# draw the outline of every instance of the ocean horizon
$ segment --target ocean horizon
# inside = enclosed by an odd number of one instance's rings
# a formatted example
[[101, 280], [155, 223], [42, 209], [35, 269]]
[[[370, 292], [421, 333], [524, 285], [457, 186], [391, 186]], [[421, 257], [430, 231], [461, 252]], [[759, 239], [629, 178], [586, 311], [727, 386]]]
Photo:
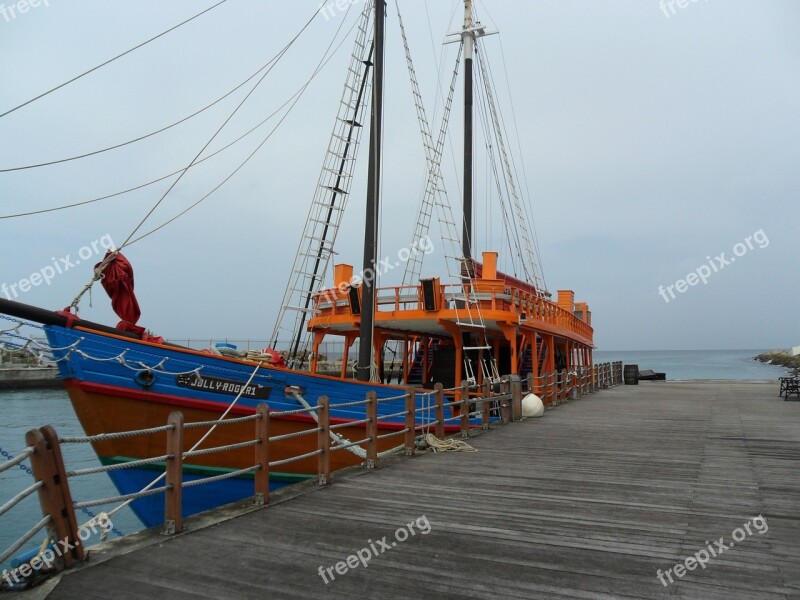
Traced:
[[625, 364], [637, 364], [640, 370], [648, 369], [666, 373], [667, 381], [708, 380], [775, 381], [780, 377], [786, 375], [789, 370], [785, 367], [762, 363], [753, 359], [757, 355], [771, 349], [745, 349], [741, 350], [646, 350], [634, 351], [612, 350], [595, 350], [594, 355], [595, 363], [621, 361]]

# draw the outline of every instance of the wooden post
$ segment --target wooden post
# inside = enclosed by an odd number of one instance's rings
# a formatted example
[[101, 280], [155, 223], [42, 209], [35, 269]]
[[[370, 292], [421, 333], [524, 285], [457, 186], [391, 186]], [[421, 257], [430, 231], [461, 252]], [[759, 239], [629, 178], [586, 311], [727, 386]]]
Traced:
[[367, 402], [366, 407], [366, 417], [368, 420], [366, 424], [366, 434], [369, 439], [367, 443], [366, 454], [366, 467], [369, 469], [374, 469], [377, 463], [378, 453], [377, 449], [378, 421], [378, 414], [377, 397], [375, 391], [369, 390], [366, 395]]
[[511, 390], [512, 398], [510, 402], [511, 404], [511, 420], [521, 420], [522, 416], [522, 379], [517, 375], [511, 375], [510, 378]]
[[415, 449], [415, 427], [416, 423], [415, 416], [415, 397], [414, 388], [407, 386], [405, 394], [405, 406], [406, 410], [405, 423], [405, 455], [410, 456], [414, 455]]
[[558, 372], [554, 369], [550, 374], [550, 387], [551, 401], [552, 405], [558, 405]]
[[[485, 400], [492, 395], [490, 383], [486, 379], [481, 387], [481, 396], [484, 400], [481, 404], [482, 428], [484, 430], [489, 430], [491, 403], [486, 401]], [[500, 402], [501, 419], [506, 423], [506, 410], [503, 406], [502, 401]], [[501, 394], [502, 392], [502, 383], [501, 385]]]
[[62, 554], [64, 567], [71, 567], [74, 561], [84, 561], [85, 553], [79, 537], [77, 524], [57, 434], [51, 425], [31, 430], [25, 435], [26, 445], [34, 447], [34, 451], [30, 458], [34, 478], [36, 482], [42, 481], [42, 487], [37, 491], [43, 516], [50, 515], [52, 521], [46, 526], [52, 540], [66, 540], [75, 547]]
[[319, 485], [325, 485], [329, 484], [331, 480], [330, 457], [330, 423], [329, 400], [328, 396], [324, 395], [318, 398], [319, 408], [317, 412], [318, 416], [318, 423], [320, 430], [318, 433], [318, 449], [322, 451], [318, 455], [318, 481]]
[[178, 411], [173, 411], [168, 418], [168, 425], [172, 425], [173, 429], [167, 432], [167, 444], [166, 453], [171, 456], [167, 459], [166, 469], [165, 520], [163, 534], [168, 535], [182, 531], [183, 527], [182, 522], [182, 472], [184, 420], [183, 414]]
[[460, 395], [463, 402], [460, 407], [461, 411], [461, 433], [462, 437], [469, 437], [469, 384], [465, 379], [461, 383], [461, 393]]
[[444, 421], [444, 400], [443, 385], [440, 383], [436, 383], [434, 387], [435, 393], [435, 415], [436, 419], [435, 432], [436, 438], [443, 439], [445, 434]]
[[256, 409], [256, 413], [261, 416], [255, 421], [256, 437], [260, 442], [255, 448], [255, 459], [260, 468], [255, 473], [255, 498], [254, 503], [257, 505], [263, 505], [269, 503], [269, 406], [265, 403], [259, 403]]

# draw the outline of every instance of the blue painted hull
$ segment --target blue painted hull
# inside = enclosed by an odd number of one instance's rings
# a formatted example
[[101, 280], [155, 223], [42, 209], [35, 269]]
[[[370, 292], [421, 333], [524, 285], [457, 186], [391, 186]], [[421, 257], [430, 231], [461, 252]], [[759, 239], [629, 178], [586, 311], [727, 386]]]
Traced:
[[[212, 420], [218, 418], [242, 392], [229, 416], [252, 414], [260, 403], [266, 402], [272, 412], [303, 408], [291, 391], [297, 391], [311, 405], [317, 404], [320, 396], [327, 395], [332, 405], [363, 400], [367, 392], [373, 390], [379, 399], [387, 399], [378, 404], [379, 434], [404, 428], [404, 416], [395, 414], [405, 411], [404, 388], [359, 382], [270, 367], [260, 367], [254, 375], [255, 364], [162, 344], [154, 344], [82, 330], [50, 325], [45, 330], [78, 417], [87, 435], [165, 425], [170, 411], [182, 410], [189, 420]], [[184, 493], [184, 515], [189, 515], [253, 496], [253, 478], [230, 479], [186, 489]], [[250, 467], [253, 463], [253, 448], [248, 448], [228, 454], [197, 457], [193, 465], [184, 465], [184, 478], [188, 480], [206, 477], [196, 471], [219, 469], [228, 470]], [[137, 440], [125, 439], [95, 443], [95, 449], [102, 462], [113, 462], [118, 456], [136, 459], [147, 458], [157, 453], [152, 447], [139, 445]], [[122, 494], [137, 492], [151, 482], [160, 472], [145, 468], [114, 471], [110, 475]], [[316, 436], [303, 436], [300, 447], [297, 438], [273, 443], [269, 446], [272, 460], [297, 456], [316, 449]], [[163, 494], [133, 502], [136, 513], [148, 527], [163, 522]], [[271, 419], [271, 435], [301, 431], [315, 426], [311, 418], [305, 414]], [[293, 475], [300, 479], [316, 473], [316, 458], [287, 464], [292, 471], [278, 480], [271, 475], [270, 488], [276, 489], [290, 483]], [[417, 425], [431, 424], [435, 418], [433, 408], [432, 394], [419, 392], [416, 396]], [[331, 422], [342, 423], [364, 419], [366, 407], [362, 405], [331, 409]], [[343, 451], [332, 453], [332, 469], [359, 463], [362, 459]], [[237, 439], [209, 440], [211, 446], [252, 439], [252, 424], [248, 424]], [[339, 431], [355, 441], [364, 437], [364, 424]], [[381, 450], [403, 443], [401, 436], [381, 440]], [[215, 435], [233, 435], [233, 429], [221, 428]], [[445, 418], [454, 414], [446, 408]], [[473, 418], [470, 425], [475, 426], [480, 422]]]
[[[205, 389], [181, 385], [180, 377], [195, 371], [203, 378], [247, 383], [254, 370], [254, 364], [164, 345], [151, 344], [56, 326], [46, 326], [45, 331], [52, 347], [60, 349], [55, 351], [60, 377], [109, 387], [119, 391], [144, 392], [154, 397], [181, 398], [225, 410], [236, 395], [235, 388], [217, 391], [210, 387]], [[403, 424], [403, 416], [384, 417], [404, 410], [403, 387], [372, 384], [262, 366], [251, 382], [255, 393], [268, 398], [242, 395], [236, 406], [254, 409], [260, 402], [267, 402], [273, 412], [301, 408], [296, 399], [285, 390], [296, 388], [309, 404], [315, 405], [322, 394], [328, 396], [332, 405], [364, 399], [367, 391], [373, 390], [379, 398], [396, 398], [378, 404], [379, 420], [386, 423]], [[365, 406], [331, 409], [331, 418], [356, 420], [365, 418]], [[433, 422], [433, 411], [418, 412], [418, 424]], [[137, 374], [148, 369], [155, 373], [152, 382], [137, 380]], [[430, 395], [418, 394], [416, 407], [423, 408], [431, 403]]]

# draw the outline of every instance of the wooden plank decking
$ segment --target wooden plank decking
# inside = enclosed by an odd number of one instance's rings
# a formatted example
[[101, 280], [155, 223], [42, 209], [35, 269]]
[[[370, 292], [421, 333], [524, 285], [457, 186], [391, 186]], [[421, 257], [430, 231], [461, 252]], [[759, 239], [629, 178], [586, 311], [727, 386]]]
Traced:
[[[478, 453], [425, 454], [360, 475], [338, 478], [332, 486], [171, 539], [162, 538], [121, 556], [126, 540], [111, 544], [112, 550], [96, 555], [94, 564], [65, 575], [47, 598], [61, 599], [340, 598], [573, 598], [800, 599], [800, 403], [777, 398], [778, 385], [718, 383], [653, 383], [636, 386], [619, 386], [558, 407], [541, 419], [511, 424], [469, 439]], [[760, 514], [769, 528], [762, 536], [756, 530], [719, 556], [665, 588], [656, 576], [722, 537], [729, 545], [733, 531]], [[391, 547], [395, 530], [416, 519], [432, 528], [428, 534], [417, 533], [371, 560], [365, 569], [361, 564], [326, 584], [317, 569], [333, 566], [384, 536]]]

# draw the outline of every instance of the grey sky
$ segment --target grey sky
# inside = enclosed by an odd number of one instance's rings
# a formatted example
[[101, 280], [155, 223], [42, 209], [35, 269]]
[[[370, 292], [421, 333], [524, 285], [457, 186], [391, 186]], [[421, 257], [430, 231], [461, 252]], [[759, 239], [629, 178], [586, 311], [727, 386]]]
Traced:
[[[591, 305], [599, 349], [677, 349], [783, 347], [800, 343], [797, 314], [800, 159], [800, 4], [787, 0], [713, 0], [693, 2], [666, 17], [657, 0], [562, 1], [479, 1], [478, 17], [502, 33], [483, 41], [498, 85], [505, 118], [511, 120], [502, 56], [507, 67], [548, 289], [570, 288]], [[264, 339], [269, 337], [333, 122], [350, 47], [349, 39], [311, 86], [276, 134], [235, 178], [189, 214], [125, 252], [136, 268], [136, 289], [143, 312], [141, 324], [171, 339], [213, 337]], [[265, 63], [310, 18], [317, 1], [231, 0], [205, 16], [72, 85], [0, 119], [0, 169], [57, 159], [118, 143], [169, 124], [216, 99]], [[0, 113], [192, 15], [212, 2], [51, 0], [10, 19], [0, 14]], [[112, 193], [174, 171], [190, 161], [243, 96], [241, 92], [198, 117], [155, 138], [93, 158], [27, 171], [0, 174], [0, 215], [58, 205]], [[167, 188], [165, 181], [134, 193], [68, 211], [1, 221], [0, 283], [13, 284], [108, 233], [119, 244]], [[388, 9], [387, 120], [382, 255], [392, 255], [410, 242], [424, 166], [393, 4]], [[279, 106], [308, 78], [344, 16], [318, 18], [263, 83], [212, 148], [237, 137]], [[425, 100], [432, 114], [436, 96], [436, 58], [444, 34], [459, 26], [460, 1], [403, 0], [401, 5]], [[268, 129], [263, 130], [187, 175], [144, 227], [148, 231], [204, 195], [248, 155]], [[16, 299], [52, 308], [65, 307], [90, 276], [91, 259]], [[365, 181], [356, 181], [338, 248], [340, 261], [359, 264]], [[666, 302], [658, 292], [723, 254], [730, 260], [736, 244], [763, 230], [737, 261]], [[486, 219], [482, 182], [477, 182], [479, 245], [499, 246], [501, 232], [494, 217]], [[86, 298], [81, 315], [102, 322], [117, 322], [99, 285], [91, 309]], [[460, 203], [451, 155], [444, 160], [451, 200]], [[452, 118], [453, 150], [460, 152], [459, 109]], [[358, 1], [345, 20], [348, 28], [362, 4]], [[456, 47], [445, 48], [447, 71]], [[393, 285], [402, 272], [397, 269], [386, 281]]]

